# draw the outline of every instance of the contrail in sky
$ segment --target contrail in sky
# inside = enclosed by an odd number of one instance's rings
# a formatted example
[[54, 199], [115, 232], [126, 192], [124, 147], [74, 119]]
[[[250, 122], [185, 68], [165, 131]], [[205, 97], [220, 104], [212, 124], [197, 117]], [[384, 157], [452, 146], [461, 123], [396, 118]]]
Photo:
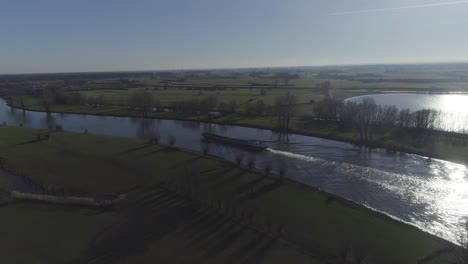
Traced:
[[351, 14], [368, 13], [375, 12], [390, 11], [395, 10], [412, 9], [428, 7], [445, 6], [449, 5], [466, 4], [468, 3], [468, 0], [464, 0], [462, 1], [456, 1], [439, 3], [429, 4], [416, 5], [386, 8], [375, 9], [361, 10], [354, 11], [342, 12], [331, 13], [330, 15], [344, 15]]

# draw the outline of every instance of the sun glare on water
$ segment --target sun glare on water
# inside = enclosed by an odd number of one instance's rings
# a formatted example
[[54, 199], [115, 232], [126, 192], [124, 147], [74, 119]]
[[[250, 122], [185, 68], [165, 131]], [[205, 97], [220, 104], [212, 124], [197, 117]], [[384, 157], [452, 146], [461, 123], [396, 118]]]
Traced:
[[451, 96], [446, 96], [438, 97], [439, 102], [438, 103], [440, 109], [446, 112], [453, 113], [460, 113], [468, 114], [468, 95], [449, 95]]

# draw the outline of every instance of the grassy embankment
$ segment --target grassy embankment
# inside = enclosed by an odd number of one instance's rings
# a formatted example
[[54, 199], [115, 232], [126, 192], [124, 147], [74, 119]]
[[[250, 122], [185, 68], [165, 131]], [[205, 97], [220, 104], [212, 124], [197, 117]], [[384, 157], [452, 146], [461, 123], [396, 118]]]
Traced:
[[[468, 135], [442, 132], [435, 132], [429, 133], [423, 137], [419, 131], [409, 129], [393, 128], [375, 128], [373, 137], [374, 141], [374, 146], [399, 151], [418, 154], [425, 156], [463, 163], [468, 163]], [[355, 143], [359, 143], [359, 135], [356, 129], [343, 127], [334, 122], [307, 120], [293, 120], [291, 126], [292, 132], [307, 135]], [[125, 108], [112, 106], [88, 106], [54, 105], [51, 110], [55, 112], [100, 115], [138, 117], [142, 114]], [[269, 129], [277, 129], [277, 123], [275, 118], [266, 116], [254, 117], [237, 114], [229, 114], [211, 121], [222, 124], [228, 124]], [[208, 121], [208, 117], [182, 113], [150, 113], [149, 116], [153, 118], [201, 121]], [[233, 98], [242, 98], [243, 102], [258, 98], [268, 98], [273, 101], [274, 95], [264, 97], [249, 91], [223, 91], [224, 99], [220, 99], [227, 102]], [[317, 100], [323, 97], [320, 93], [307, 92], [298, 96], [302, 99], [298, 105], [303, 114], [311, 114], [313, 105], [308, 103], [311, 100]], [[184, 94], [185, 98], [197, 96], [188, 91], [170, 91], [164, 91], [166, 97], [162, 96], [157, 98], [165, 98], [162, 103], [166, 104]], [[28, 98], [25, 102], [26, 108], [30, 110], [43, 111], [44, 109], [35, 98]], [[344, 98], [357, 94], [343, 93], [338, 96]], [[129, 91], [123, 91], [126, 99], [130, 95]], [[101, 91], [91, 91], [92, 93], [105, 92]]]
[[194, 154], [127, 139], [69, 133], [53, 133], [48, 141], [31, 142], [38, 130], [0, 126], [0, 156], [7, 159], [9, 164], [34, 180], [52, 186], [77, 189], [97, 193], [129, 192], [129, 205], [117, 211], [96, 211], [75, 207], [49, 206], [19, 203], [0, 208], [0, 225], [4, 227], [0, 239], [0, 246], [7, 263], [61, 263], [73, 260], [80, 264], [93, 259], [98, 263], [110, 263], [124, 257], [128, 263], [166, 263], [242, 263], [310, 263], [311, 257], [301, 252], [295, 247], [256, 232], [246, 226], [245, 222], [232, 222], [233, 218], [212, 209], [193, 209], [190, 203], [156, 185], [162, 180], [186, 179], [187, 173], [198, 180], [201, 200], [209, 200], [215, 197], [247, 197], [244, 201], [245, 205], [255, 209], [254, 226], [262, 226], [265, 220], [264, 216], [270, 216], [275, 226], [282, 225], [285, 229], [287, 238], [320, 256], [337, 255], [344, 244], [350, 244], [357, 250], [379, 259], [378, 263], [397, 259], [401, 263], [412, 263], [449, 244], [441, 240], [416, 229], [300, 184], [288, 181], [278, 184], [275, 179], [242, 169], [225, 162], [206, 158]]

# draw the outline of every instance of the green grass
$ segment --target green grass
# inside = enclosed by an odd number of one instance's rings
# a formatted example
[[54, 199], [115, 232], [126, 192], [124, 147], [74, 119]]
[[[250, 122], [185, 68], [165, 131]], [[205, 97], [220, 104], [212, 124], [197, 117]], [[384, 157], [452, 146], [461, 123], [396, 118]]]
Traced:
[[[183, 250], [187, 247], [187, 256], [209, 257], [186, 245], [198, 244], [196, 236], [173, 235], [184, 226], [194, 226], [190, 222], [176, 222], [180, 217], [169, 217], [156, 209], [165, 206], [168, 194], [163, 194], [153, 185], [163, 180], [177, 180], [192, 174], [200, 184], [201, 199], [208, 201], [214, 197], [232, 197], [251, 188], [268, 191], [258, 193], [247, 200], [247, 205], [257, 210], [256, 223], [260, 225], [265, 221], [264, 216], [272, 216], [276, 225], [284, 225], [287, 230], [287, 237], [308, 250], [327, 256], [336, 254], [343, 243], [348, 242], [357, 248], [362, 248], [369, 254], [376, 258], [390, 260], [398, 260], [402, 263], [414, 263], [419, 259], [442, 247], [448, 246], [448, 243], [409, 226], [397, 222], [386, 217], [382, 217], [362, 207], [337, 199], [330, 200], [330, 196], [314, 189], [297, 183], [287, 181], [277, 186], [273, 178], [265, 178], [258, 174], [237, 168], [228, 163], [206, 158], [189, 153], [165, 148], [128, 139], [69, 133], [53, 133], [49, 141], [31, 142], [38, 130], [8, 127], [0, 127], [0, 156], [5, 157], [10, 164], [35, 180], [50, 186], [78, 189], [96, 193], [129, 192], [130, 203], [147, 208], [141, 218], [159, 220], [166, 218], [164, 226], [175, 221], [177, 225], [170, 229], [175, 231], [163, 236], [157, 235], [165, 229], [152, 229], [157, 227], [151, 221], [140, 223], [140, 218], [131, 218], [133, 225], [151, 228], [149, 233], [156, 236], [142, 242], [147, 250], [134, 255], [131, 259], [138, 263], [148, 263], [151, 258], [164, 259], [175, 254], [175, 249]], [[241, 245], [255, 240], [255, 236], [247, 234], [252, 231], [240, 231], [236, 240], [222, 248], [212, 260], [226, 261]], [[293, 256], [299, 259], [304, 258], [303, 254], [281, 244], [277, 246], [270, 245], [262, 256], [270, 260], [276, 259], [279, 264], [287, 260], [278, 256]], [[104, 239], [96, 247], [108, 248], [113, 234]], [[207, 223], [203, 229], [207, 236], [218, 229]], [[212, 250], [222, 235], [215, 239], [206, 242]], [[201, 214], [197, 212], [187, 217], [188, 221], [192, 221]], [[202, 232], [195, 226], [191, 232]], [[184, 262], [182, 252], [177, 260]], [[128, 239], [129, 234], [119, 234]], [[28, 239], [24, 236], [16, 239]], [[136, 229], [136, 234], [143, 231]], [[202, 236], [204, 240], [209, 238]]]
[[[332, 74], [328, 76], [320, 76], [318, 71], [302, 72], [295, 72], [291, 69], [290, 73], [297, 74], [299, 78], [294, 78], [290, 80], [288, 86], [292, 88], [317, 88], [320, 83], [327, 80], [331, 81], [332, 87], [337, 90], [344, 89], [353, 89], [357, 88], [374, 89], [423, 89], [433, 87], [444, 89], [464, 89], [467, 83], [466, 79], [467, 75], [462, 73], [457, 73], [465, 78], [458, 79], [448, 72], [442, 70], [425, 71], [427, 70], [415, 71], [387, 72], [382, 69], [347, 69], [336, 75]], [[245, 73], [241, 74], [237, 74], [227, 71], [225, 72], [216, 72], [201, 74], [198, 76], [184, 76], [185, 81], [176, 83], [170, 85], [185, 86], [200, 86], [211, 87], [215, 85], [224, 85], [228, 87], [250, 87], [252, 83], [273, 86], [277, 82], [279, 88], [284, 88], [284, 80], [280, 78], [276, 78], [274, 73], [266, 74], [259, 77], [252, 77]], [[161, 79], [135, 78], [139, 83], [148, 87], [161, 87], [160, 83]], [[382, 82], [364, 82], [365, 79], [382, 79]], [[377, 76], [371, 77], [361, 77], [357, 74], [374, 74]], [[427, 79], [435, 80], [435, 83], [426, 83]], [[354, 77], [354, 79], [342, 79], [342, 77]], [[108, 84], [105, 88], [112, 88], [112, 84]]]
[[86, 251], [93, 240], [99, 233], [108, 228], [115, 222], [119, 220], [119, 216], [113, 213], [107, 213], [91, 210], [79, 208], [70, 208], [55, 206], [47, 206], [36, 204], [14, 204], [6, 206], [0, 207], [0, 224], [1, 228], [0, 243], [0, 259], [2, 263], [34, 263], [40, 264], [65, 263], [78, 258]]
[[[254, 89], [243, 89], [233, 90], [229, 89], [218, 91], [203, 91], [200, 95], [198, 90], [181, 90], [177, 89], [159, 90], [155, 90], [149, 89], [148, 92], [152, 95], [154, 99], [159, 101], [162, 106], [171, 106], [172, 103], [185, 100], [198, 100], [211, 95], [215, 95], [218, 99], [218, 103], [228, 103], [232, 100], [236, 100], [239, 105], [243, 105], [249, 102], [254, 103], [258, 100], [263, 100], [265, 104], [272, 105], [276, 96], [290, 92], [298, 96], [299, 100], [299, 103], [307, 103], [311, 100], [317, 101], [323, 99], [323, 94], [321, 91], [314, 89], [302, 89], [284, 88], [269, 90], [267, 90], [267, 94], [263, 97], [260, 93], [260, 88], [256, 88]], [[144, 88], [133, 88], [135, 89], [123, 90], [102, 90], [82, 91], [81, 93], [89, 97], [97, 97], [101, 95], [104, 96], [105, 104], [121, 104], [127, 102], [130, 97], [135, 91], [146, 89]]]

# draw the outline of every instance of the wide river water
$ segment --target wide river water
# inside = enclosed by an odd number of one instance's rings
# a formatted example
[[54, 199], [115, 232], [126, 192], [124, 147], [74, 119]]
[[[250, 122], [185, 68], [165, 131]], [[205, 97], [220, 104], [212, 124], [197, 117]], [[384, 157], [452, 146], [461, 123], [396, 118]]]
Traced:
[[255, 155], [257, 166], [262, 167], [268, 162], [278, 165], [279, 161], [287, 161], [289, 178], [343, 197], [364, 205], [451, 241], [455, 241], [455, 232], [468, 214], [468, 171], [466, 166], [441, 160], [431, 160], [417, 155], [394, 153], [379, 149], [368, 151], [347, 143], [313, 137], [291, 134], [287, 141], [274, 131], [225, 125], [211, 125], [195, 122], [168, 120], [151, 120], [146, 122], [139, 118], [97, 116], [74, 114], [50, 114], [12, 109], [4, 101], [0, 99], [0, 123], [5, 122], [9, 125], [20, 125], [36, 128], [52, 128], [59, 123], [65, 131], [82, 132], [86, 130], [91, 133], [131, 138], [144, 139], [156, 132], [160, 134], [162, 142], [166, 142], [170, 134], [177, 138], [176, 145], [182, 148], [200, 151], [202, 147], [201, 140], [201, 133], [208, 130], [234, 137], [267, 141], [270, 147], [267, 151], [253, 154], [231, 147], [219, 145], [212, 145], [209, 153], [232, 161], [240, 153], [245, 157], [244, 163], [250, 155]]

